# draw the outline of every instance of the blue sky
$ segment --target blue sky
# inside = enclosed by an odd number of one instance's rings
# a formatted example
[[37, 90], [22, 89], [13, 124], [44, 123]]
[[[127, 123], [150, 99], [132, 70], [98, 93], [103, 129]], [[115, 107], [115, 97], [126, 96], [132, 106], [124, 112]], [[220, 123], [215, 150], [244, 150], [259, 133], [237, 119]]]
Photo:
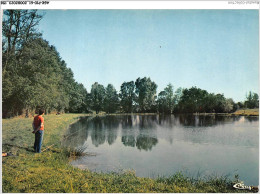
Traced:
[[139, 77], [150, 77], [158, 86], [158, 93], [170, 83], [176, 88], [181, 87], [188, 88], [195, 86], [213, 93], [222, 93], [228, 98], [233, 98], [236, 102], [245, 100], [245, 96], [248, 91], [258, 92], [259, 34], [258, 10], [45, 10], [45, 15], [38, 27], [43, 34], [43, 38], [56, 47], [62, 58], [73, 71], [76, 82], [83, 83], [89, 92], [93, 83], [97, 81], [105, 86], [111, 82], [119, 92], [121, 84], [125, 81], [134, 81]]

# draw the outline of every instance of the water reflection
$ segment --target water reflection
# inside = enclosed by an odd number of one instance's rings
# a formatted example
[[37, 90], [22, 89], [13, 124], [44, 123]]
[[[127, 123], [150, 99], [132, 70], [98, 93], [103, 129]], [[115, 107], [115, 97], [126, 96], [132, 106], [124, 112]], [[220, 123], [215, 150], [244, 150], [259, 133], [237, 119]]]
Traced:
[[136, 147], [140, 150], [147, 150], [145, 151], [151, 150], [153, 146], [155, 146], [158, 142], [157, 138], [148, 136], [146, 135], [138, 135], [136, 142]]
[[199, 115], [201, 116], [195, 115], [197, 116], [191, 115], [179, 115], [179, 119], [181, 124], [184, 126], [201, 127], [206, 127], [218, 125], [223, 125], [223, 124], [237, 121], [241, 118], [238, 116], [214, 116], [216, 115], [209, 116], [205, 116]]
[[122, 143], [126, 146], [135, 147], [136, 145], [136, 138], [132, 135], [123, 135], [122, 138]]
[[[230, 135], [223, 135], [223, 137], [216, 133], [212, 132], [210, 133], [214, 135], [209, 136], [206, 134], [209, 129], [208, 127], [212, 127], [225, 124], [238, 122], [242, 120], [251, 122], [258, 121], [258, 117], [220, 116], [208, 116], [180, 115], [176, 116], [172, 115], [152, 115], [147, 116], [129, 115], [125, 116], [118, 116], [86, 117], [82, 118], [77, 122], [70, 126], [67, 136], [63, 143], [65, 146], [76, 147], [83, 146], [90, 136], [93, 145], [97, 147], [107, 142], [111, 146], [119, 136], [123, 145], [130, 147], [135, 147], [140, 150], [149, 151], [158, 143], [158, 138], [163, 138], [171, 144], [173, 143], [174, 139], [187, 140], [196, 143], [206, 143], [210, 142], [219, 144], [220, 143], [224, 144], [228, 143], [232, 144], [234, 138], [239, 139], [238, 133]], [[251, 146], [259, 143], [252, 141], [247, 144]], [[176, 132], [176, 130], [181, 128], [184, 130]], [[216, 138], [217, 135], [220, 138]]]
[[193, 176], [201, 170], [208, 174], [215, 173], [222, 175], [231, 174], [233, 179], [233, 174], [239, 174], [240, 179], [247, 184], [255, 185], [258, 184], [259, 155], [258, 122], [258, 117], [213, 116], [183, 115], [128, 115], [126, 116], [114, 116], [86, 117], [71, 125], [63, 142], [64, 146], [73, 147], [87, 147], [87, 151], [91, 153], [95, 153], [95, 157], [83, 157], [72, 162], [72, 165], [100, 172], [113, 171], [117, 169], [134, 169], [137, 176], [150, 177], [151, 174], [158, 175], [169, 176], [180, 170], [187, 169]]
[[259, 119], [259, 117], [255, 116], [253, 117], [244, 117], [250, 122], [258, 121]]

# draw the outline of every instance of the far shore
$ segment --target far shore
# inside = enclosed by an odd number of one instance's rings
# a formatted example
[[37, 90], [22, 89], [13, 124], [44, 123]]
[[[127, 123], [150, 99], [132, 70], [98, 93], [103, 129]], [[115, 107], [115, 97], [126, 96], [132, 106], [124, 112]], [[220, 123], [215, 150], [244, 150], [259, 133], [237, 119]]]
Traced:
[[[194, 116], [195, 115], [208, 115], [212, 116], [216, 115], [221, 116], [259, 116], [259, 109], [241, 109], [231, 113], [198, 113], [193, 113]], [[119, 115], [159, 115], [164, 113], [110, 113], [100, 112], [102, 113], [94, 114], [87, 114], [87, 116], [92, 116], [113, 115], [111, 116], [116, 115], [114, 116]], [[177, 115], [178, 113], [172, 113], [174, 116], [175, 114]], [[188, 114], [186, 113], [180, 113], [181, 114]], [[193, 114], [192, 113], [188, 113], [191, 114]]]

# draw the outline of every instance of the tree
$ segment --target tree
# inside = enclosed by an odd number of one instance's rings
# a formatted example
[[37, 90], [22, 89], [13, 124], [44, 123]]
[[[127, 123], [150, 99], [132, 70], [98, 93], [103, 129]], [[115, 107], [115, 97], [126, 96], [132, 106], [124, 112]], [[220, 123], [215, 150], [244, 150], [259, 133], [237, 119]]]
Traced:
[[95, 82], [92, 86], [90, 95], [91, 101], [91, 108], [96, 111], [96, 115], [97, 114], [103, 109], [105, 94], [105, 89], [103, 85], [99, 84], [97, 83], [99, 82]]
[[183, 88], [179, 87], [179, 89], [178, 87], [174, 94], [174, 110], [172, 110], [176, 113], [180, 112], [179, 107], [179, 105], [178, 107], [182, 94], [183, 96]]
[[193, 87], [192, 88], [183, 90], [182, 95], [178, 104], [178, 107], [179, 111], [187, 113], [202, 112], [206, 111], [205, 110], [204, 101], [205, 103], [205, 98], [207, 97], [208, 93], [206, 90], [203, 90], [199, 88]]
[[165, 91], [161, 91], [158, 95], [157, 103], [158, 107], [158, 111], [161, 113], [166, 113], [167, 111], [166, 97], [166, 93]]
[[170, 84], [168, 84], [166, 88], [164, 90], [166, 93], [166, 99], [167, 111], [168, 113], [172, 113], [175, 101], [174, 103], [174, 101], [173, 86]]
[[200, 112], [215, 112], [219, 113], [235, 111], [236, 107], [234, 102], [232, 98], [226, 99], [223, 94], [219, 94], [209, 93], [205, 90], [200, 89], [200, 88], [193, 87], [189, 89], [184, 89], [182, 90], [182, 94], [175, 109], [175, 112], [189, 113]]
[[32, 102], [32, 96], [28, 96], [27, 93], [32, 93], [33, 89], [31, 81], [28, 77], [21, 77], [20, 73], [26, 73], [25, 69], [21, 69], [23, 63], [19, 58], [21, 55], [25, 44], [31, 40], [41, 36], [41, 34], [37, 32], [37, 26], [43, 15], [38, 15], [36, 10], [5, 10], [3, 19], [2, 28], [2, 63], [3, 103], [3, 116], [10, 116], [14, 114], [18, 115], [22, 113], [22, 109], [29, 106]]
[[48, 42], [41, 38], [28, 41], [21, 49], [21, 53], [18, 61], [17, 59], [11, 62], [5, 69], [5, 73], [3, 73], [3, 83], [7, 83], [3, 87], [3, 91], [7, 91], [3, 95], [3, 116], [6, 117], [22, 114], [25, 109], [27, 117], [29, 111], [33, 111], [38, 106], [39, 106], [45, 109], [47, 113], [53, 111], [57, 111], [61, 112], [65, 110], [72, 112], [83, 112], [86, 108], [86, 98], [87, 92], [83, 85], [78, 83], [74, 80], [72, 71], [66, 67], [66, 63], [62, 61], [54, 46], [50, 46]]
[[215, 109], [217, 109], [217, 103], [216, 99], [217, 99], [215, 94], [211, 93], [210, 93], [205, 97], [204, 102], [205, 108], [205, 112], [212, 113], [210, 112], [215, 112]]
[[66, 63], [61, 58], [55, 47], [49, 44], [46, 40], [42, 39], [41, 35], [37, 30], [38, 25], [43, 16], [38, 14], [36, 10], [5, 10], [4, 13], [2, 46], [3, 64], [2, 79], [3, 77], [3, 117], [10, 117], [16, 115], [21, 115], [25, 111], [27, 117], [29, 112], [38, 107], [44, 108], [46, 112], [57, 111], [83, 112], [86, 108], [87, 92], [83, 85], [76, 82], [73, 77], [73, 73], [70, 69], [66, 67]]
[[225, 106], [226, 100], [223, 94], [217, 94], [216, 96], [215, 94], [214, 103], [214, 108], [215, 112], [220, 113], [226, 112], [225, 111]]
[[125, 112], [129, 113], [133, 112], [134, 102], [136, 98], [135, 92], [135, 85], [133, 81], [129, 81], [131, 82], [124, 82], [121, 86], [120, 92], [119, 96], [121, 101], [122, 111]]
[[105, 90], [104, 107], [104, 111], [108, 113], [113, 113], [117, 111], [119, 104], [119, 98], [116, 90], [112, 84], [108, 84]]
[[[13, 113], [21, 114], [22, 109], [25, 109], [27, 113], [29, 111], [27, 110], [35, 108], [39, 103], [47, 109], [53, 108], [59, 99], [59, 98], [63, 98], [59, 84], [62, 80], [59, 59], [56, 52], [52, 50], [47, 41], [40, 38], [38, 39], [32, 40], [26, 43], [21, 50], [22, 52], [18, 60], [13, 60], [12, 65], [8, 65], [5, 69], [5, 73], [3, 75], [5, 82], [12, 84], [3, 87], [5, 91], [9, 89], [12, 91], [6, 96], [3, 93], [3, 110], [7, 115], [8, 109], [13, 108]], [[64, 98], [62, 102], [66, 101]]]
[[3, 39], [3, 43], [2, 41], [3, 49], [3, 70], [7, 64], [10, 58], [15, 56], [16, 52], [22, 49], [22, 46], [28, 42], [29, 41], [33, 39], [41, 37], [41, 33], [37, 32], [37, 27], [39, 23], [43, 16], [37, 13], [37, 10], [5, 10], [4, 12], [3, 29], [2, 27]]
[[182, 95], [183, 89], [184, 88], [179, 87], [179, 89], [178, 87], [174, 94], [174, 103], [177, 104], [180, 100]]
[[139, 107], [139, 111], [142, 112], [150, 112], [154, 110], [154, 108], [156, 105], [155, 98], [156, 100], [156, 92], [157, 86], [155, 82], [151, 81], [151, 79], [145, 77], [141, 79], [139, 78], [136, 80], [135, 85], [136, 87], [135, 92], [137, 96], [137, 103]]
[[225, 100], [224, 107], [224, 112], [230, 113], [229, 112], [233, 111], [234, 105], [235, 104], [233, 100], [234, 99], [229, 98]]
[[70, 95], [69, 108], [69, 112], [77, 113], [81, 113], [85, 111], [86, 111], [87, 107], [86, 108], [87, 102], [86, 104], [87, 95], [87, 91], [83, 85], [83, 84], [78, 83], [76, 82], [73, 83], [73, 88], [71, 89], [69, 93]]
[[244, 102], [238, 102], [236, 106], [237, 106], [237, 109], [240, 109], [245, 107], [245, 106]]
[[248, 108], [258, 108], [259, 106], [259, 97], [257, 93], [254, 93], [250, 91], [248, 95], [246, 97], [245, 106]]
[[173, 93], [173, 86], [170, 84], [169, 83], [165, 89], [163, 89], [165, 90], [159, 93], [157, 102], [158, 104], [158, 108], [159, 112], [167, 113], [171, 114], [173, 111], [174, 106], [176, 98], [175, 97]]

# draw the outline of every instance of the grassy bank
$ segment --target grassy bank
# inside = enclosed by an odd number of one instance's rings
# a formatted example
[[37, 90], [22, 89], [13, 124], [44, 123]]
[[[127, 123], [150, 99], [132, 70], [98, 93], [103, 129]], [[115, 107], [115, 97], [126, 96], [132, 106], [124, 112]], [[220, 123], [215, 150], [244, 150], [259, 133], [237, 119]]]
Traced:
[[245, 110], [241, 109], [242, 110], [238, 110], [232, 114], [237, 115], [253, 116], [259, 116], [259, 109], [243, 109]]
[[3, 119], [2, 132], [2, 137], [3, 151], [10, 152], [17, 156], [11, 157], [2, 157], [2, 184], [3, 192], [7, 192], [11, 193], [16, 192], [46, 192], [50, 193], [57, 192], [115, 192], [113, 193], [122, 192], [150, 192], [217, 192], [238, 192], [242, 190], [234, 190], [232, 187], [233, 182], [225, 177], [208, 177], [205, 179], [201, 178], [197, 179], [189, 178], [180, 173], [177, 173], [171, 177], [154, 179], [137, 177], [134, 172], [128, 171], [120, 173], [112, 173], [108, 174], [91, 172], [87, 170], [81, 170], [73, 167], [69, 164], [69, 160], [66, 153], [61, 147], [61, 140], [66, 130], [70, 124], [77, 121], [79, 116], [84, 116], [79, 114], [66, 114], [62, 115], [45, 115], [45, 131], [43, 145], [43, 150], [47, 147], [53, 145], [50, 149], [40, 154], [35, 154], [32, 147], [34, 140], [34, 136], [31, 132], [32, 130], [31, 123], [33, 118], [25, 118]]
[[259, 116], [259, 109], [242, 109], [238, 110], [232, 113], [194, 113], [194, 115], [213, 115], [228, 116], [252, 116], [256, 117], [254, 116]]

